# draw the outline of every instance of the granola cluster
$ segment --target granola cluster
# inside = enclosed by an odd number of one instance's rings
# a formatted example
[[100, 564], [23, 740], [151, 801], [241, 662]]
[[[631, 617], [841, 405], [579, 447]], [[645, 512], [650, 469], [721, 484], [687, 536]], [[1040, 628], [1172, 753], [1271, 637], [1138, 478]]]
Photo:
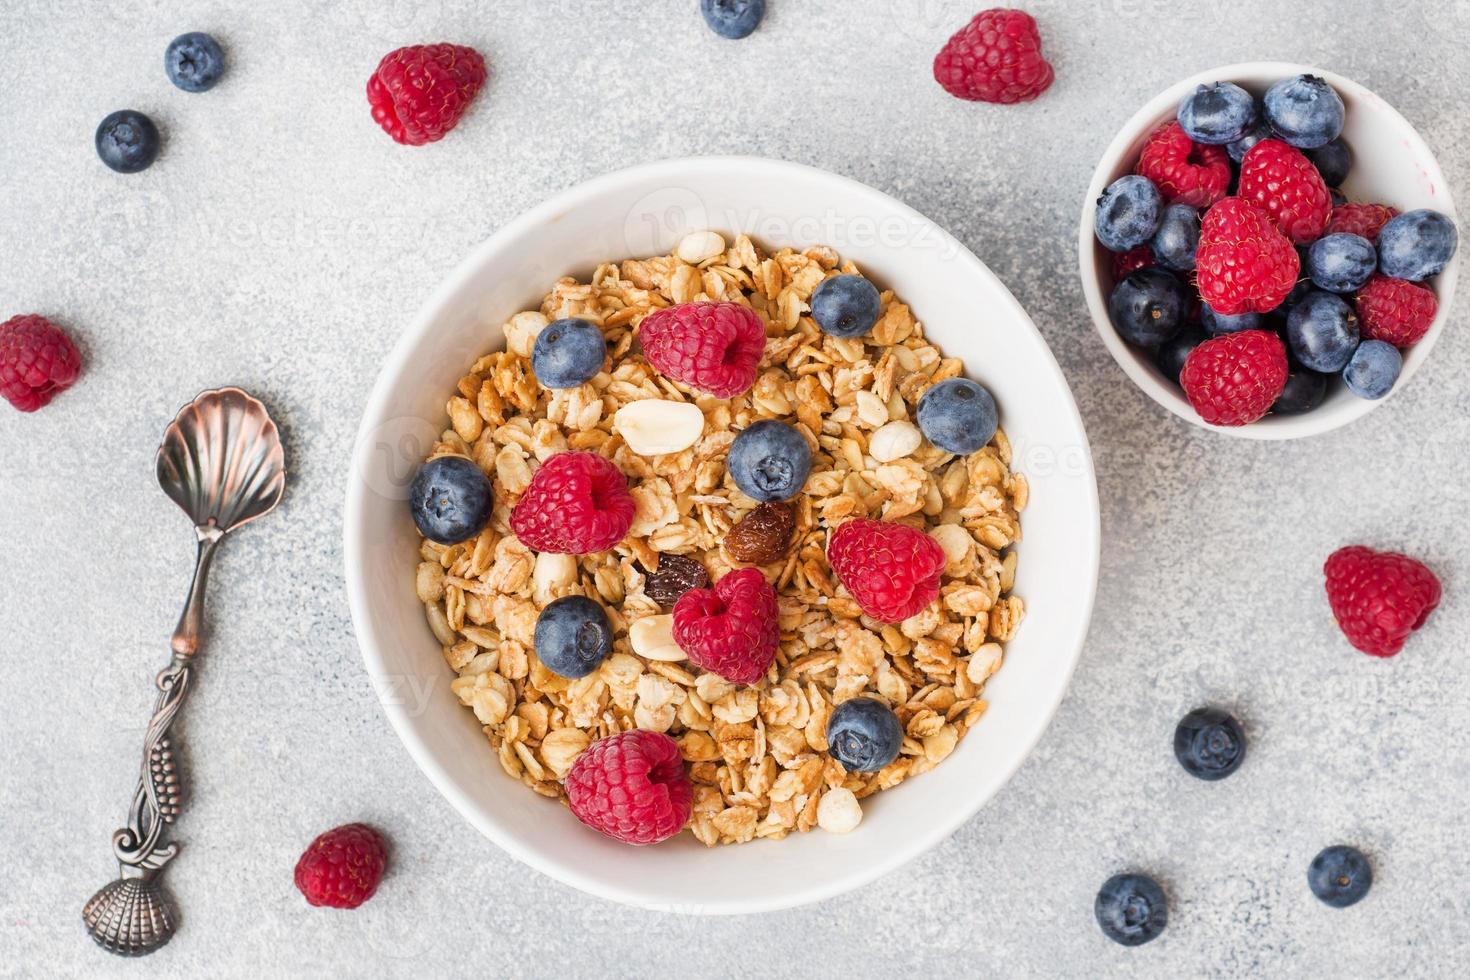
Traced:
[[[600, 265], [587, 283], [559, 279], [536, 311], [519, 312], [503, 327], [508, 347], [476, 360], [446, 405], [450, 425], [428, 456], [467, 455], [491, 477], [496, 495], [494, 516], [479, 537], [450, 547], [423, 540], [415, 587], [455, 679], [451, 688], [479, 720], [506, 773], [546, 797], [564, 799], [562, 781], [577, 755], [599, 737], [636, 727], [667, 733], [677, 740], [695, 789], [691, 833], [706, 845], [783, 837], [793, 830], [851, 831], [861, 817], [860, 800], [938, 765], [987, 709], [982, 690], [1024, 614], [1023, 601], [1011, 593], [1028, 481], [1010, 470], [1010, 445], [1003, 432], [969, 457], [954, 457], [923, 440], [912, 420], [920, 397], [933, 383], [962, 374], [962, 364], [931, 345], [908, 307], [885, 290], [880, 319], [869, 335], [845, 340], [823, 334], [808, 316], [811, 292], [827, 276], [858, 271], [828, 247], [765, 254], [745, 235], [728, 245], [716, 232], [691, 234], [672, 255]], [[762, 554], [755, 534], [730, 534], [757, 506], [728, 476], [724, 459], [736, 432], [767, 417], [795, 424], [814, 449], [813, 473], [792, 506], [795, 523], [782, 557], [760, 567], [779, 594], [781, 646], [763, 681], [742, 687], [689, 665], [672, 642], [649, 579], [667, 555], [696, 560], [714, 580]], [[612, 459], [627, 477], [638, 511], [627, 537], [611, 551], [581, 556], [533, 553], [509, 532], [509, 512], [542, 461], [565, 450], [591, 450]], [[765, 323], [767, 340], [758, 380], [750, 392], [728, 400], [704, 395], [654, 372], [636, 350], [636, 327], [654, 309], [698, 300], [747, 303]], [[923, 612], [893, 626], [868, 619], [832, 575], [824, 552], [830, 530], [853, 516], [904, 522], [931, 534], [947, 556], [940, 598]], [[549, 672], [534, 655], [533, 632], [541, 608], [569, 593], [589, 596], [604, 606], [617, 636], [613, 652], [589, 677], [571, 681]], [[828, 754], [824, 728], [834, 705], [864, 693], [893, 707], [906, 732], [898, 759], [877, 773], [850, 773]], [[578, 389], [543, 390], [530, 369], [531, 344], [549, 320], [580, 317], [603, 328], [611, 367]], [[612, 423], [619, 407], [651, 397], [691, 404], [703, 414], [703, 431], [690, 449], [651, 458], [634, 453]]]

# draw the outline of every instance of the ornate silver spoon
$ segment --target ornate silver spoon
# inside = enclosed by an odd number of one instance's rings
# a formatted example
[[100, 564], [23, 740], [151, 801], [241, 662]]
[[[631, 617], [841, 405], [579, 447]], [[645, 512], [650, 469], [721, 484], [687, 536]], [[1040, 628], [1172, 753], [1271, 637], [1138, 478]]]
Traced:
[[169, 733], [191, 687], [194, 659], [200, 649], [205, 591], [212, 559], [219, 542], [229, 532], [271, 511], [279, 502], [285, 486], [284, 456], [276, 426], [261, 402], [236, 387], [204, 392], [181, 410], [165, 432], [156, 460], [157, 477], [164, 491], [193, 520], [198, 541], [196, 565], [187, 603], [171, 639], [172, 661], [155, 678], [160, 693], [146, 733], [140, 777], [126, 826], [113, 834], [113, 851], [120, 864], [120, 877], [97, 892], [84, 907], [83, 920], [94, 941], [111, 952], [129, 956], [147, 955], [169, 942], [176, 927], [175, 915], [158, 882], [159, 871], [178, 853], [178, 843], [163, 843], [164, 828], [176, 821], [183, 799]]

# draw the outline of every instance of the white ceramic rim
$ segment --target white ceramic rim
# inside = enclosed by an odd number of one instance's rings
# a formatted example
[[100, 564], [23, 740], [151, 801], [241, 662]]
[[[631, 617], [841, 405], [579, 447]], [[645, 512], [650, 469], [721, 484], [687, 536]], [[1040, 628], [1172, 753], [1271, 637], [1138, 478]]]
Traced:
[[[446, 302], [486, 263], [507, 253], [524, 230], [574, 211], [582, 202], [627, 182], [653, 176], [672, 183], [691, 172], [734, 165], [771, 175], [818, 175], [874, 202], [875, 206], [895, 210], [928, 229], [975, 274], [990, 281], [1015, 315], [1030, 328], [1024, 339], [1038, 347], [1067, 400], [1065, 406], [1080, 438], [1082, 475], [1088, 493], [1092, 520], [1085, 525], [1089, 539], [1078, 543], [1087, 563], [1085, 604], [1069, 638], [1064, 677], [1043, 711], [1038, 711], [1011, 764], [996, 770], [985, 783], [971, 786], [967, 797], [974, 802], [937, 815], [899, 846], [877, 854], [848, 873], [818, 884], [789, 886], [765, 902], [736, 905], [714, 897], [696, 909], [679, 909], [700, 914], [739, 914], [775, 911], [819, 901], [857, 889], [898, 868], [945, 839], [989, 802], [1032, 753], [1068, 690], [1088, 635], [1099, 576], [1101, 531], [1099, 500], [1089, 440], [1070, 388], [1045, 339], [1007, 287], [963, 244], [913, 208], [863, 183], [801, 164], [750, 156], [682, 157], [626, 168], [577, 184], [516, 217], [475, 248], [429, 296], [380, 369], [360, 422], [351, 464], [344, 518], [344, 557], [348, 598], [359, 648], [370, 677], [386, 673], [386, 664], [373, 636], [365, 634], [367, 591], [362, 571], [364, 558], [360, 535], [366, 486], [356, 475], [364, 471], [372, 441], [363, 437], [379, 424], [395, 377], [402, 373]], [[641, 908], [668, 912], [669, 907], [636, 891], [621, 889], [549, 854], [526, 848], [461, 792], [412, 726], [407, 706], [376, 689], [381, 706], [412, 759], [462, 817], [508, 854], [551, 878], [598, 897]]]
[[1450, 186], [1432, 151], [1412, 125], [1393, 106], [1362, 85], [1339, 74], [1318, 67], [1282, 62], [1243, 62], [1202, 71], [1171, 86], [1148, 101], [1123, 125], [1102, 156], [1085, 195], [1078, 234], [1079, 270], [1087, 305], [1096, 329], [1119, 367], [1154, 401], [1178, 417], [1198, 427], [1250, 440], [1284, 440], [1323, 434], [1360, 419], [1404, 389], [1421, 366], [1445, 328], [1454, 297], [1460, 259], [1460, 249], [1434, 283], [1440, 301], [1436, 317], [1426, 336], [1404, 354], [1402, 374], [1389, 394], [1379, 400], [1353, 399], [1335, 412], [1316, 411], [1298, 416], [1273, 416], [1245, 426], [1219, 427], [1203, 422], [1179, 390], [1163, 380], [1142, 363], [1136, 350], [1117, 334], [1107, 313], [1107, 299], [1101, 288], [1093, 228], [1096, 201], [1106, 187], [1118, 163], [1141, 133], [1173, 110], [1187, 93], [1198, 85], [1256, 75], [1273, 75], [1282, 79], [1299, 74], [1315, 74], [1355, 100], [1370, 99], [1379, 104], [1384, 114], [1396, 119], [1408, 135], [1408, 148], [1423, 159], [1427, 175], [1443, 192], [1441, 211], [1459, 223]]

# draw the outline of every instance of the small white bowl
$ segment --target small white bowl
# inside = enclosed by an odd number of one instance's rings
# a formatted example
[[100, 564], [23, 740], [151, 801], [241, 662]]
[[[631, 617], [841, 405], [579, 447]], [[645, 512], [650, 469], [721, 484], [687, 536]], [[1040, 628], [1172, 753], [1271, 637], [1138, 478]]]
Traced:
[[[834, 896], [882, 875], [947, 837], [998, 790], [1037, 742], [1064, 693], [1087, 632], [1099, 562], [1099, 504], [1086, 436], [1067, 384], [1042, 337], [1004, 285], [958, 241], [910, 208], [864, 185], [807, 167], [756, 158], [696, 158], [635, 167], [576, 186], [506, 225], [472, 253], [425, 304], [381, 370], [363, 416], [348, 486], [344, 533], [348, 595], [364, 661], [385, 710], [416, 763], [469, 822], [511, 854], [548, 875], [598, 896], [649, 908], [696, 913], [756, 913]], [[635, 849], [582, 827], [566, 809], [506, 777], [474, 717], [449, 690], [451, 676], [414, 593], [413, 577], [418, 541], [405, 501], [408, 482], [446, 420], [444, 403], [466, 368], [480, 354], [504, 344], [499, 326], [514, 312], [536, 307], [549, 285], [562, 275], [586, 276], [602, 261], [667, 252], [686, 232], [710, 228], [730, 236], [744, 230], [767, 246], [829, 244], [910, 304], [936, 342], [994, 392], [1020, 469], [1032, 484], [1014, 590], [1027, 604], [1026, 620], [1007, 649], [1006, 663], [985, 689], [990, 709], [950, 758], [932, 771], [863, 802], [866, 815], [859, 829], [842, 836], [816, 831], [784, 839], [708, 850], [686, 834], [658, 846]], [[445, 827], [446, 842], [461, 830]]]
[[[1144, 142], [1159, 125], [1174, 118], [1179, 101], [1199, 84], [1230, 80], [1258, 96], [1278, 80], [1301, 74], [1319, 75], [1339, 93], [1347, 109], [1342, 136], [1351, 147], [1355, 162], [1342, 190], [1352, 202], [1387, 204], [1403, 212], [1420, 208], [1438, 210], [1459, 224], [1449, 186], [1432, 152], [1410, 124], [1388, 103], [1356, 82], [1321, 68], [1285, 63], [1252, 62], [1211, 69], [1177, 83], [1153, 98], [1128, 120], [1101, 157], [1085, 197], [1078, 237], [1080, 275], [1088, 307], [1098, 333], [1124, 372], [1155, 401], [1179, 417], [1204, 428], [1246, 438], [1268, 440], [1297, 438], [1328, 432], [1362, 417], [1386, 400], [1362, 400], [1337, 383], [1318, 409], [1299, 416], [1270, 416], [1246, 426], [1214, 427], [1200, 418], [1178, 387], [1161, 373], [1148, 353], [1125, 342], [1109, 321], [1107, 299], [1112, 287], [1112, 254], [1096, 240], [1093, 223], [1097, 199], [1109, 183], [1133, 170]], [[1438, 314], [1425, 338], [1404, 353], [1403, 371], [1390, 396], [1404, 387], [1428, 357], [1447, 320], [1456, 285], [1459, 254], [1429, 285], [1437, 292]]]

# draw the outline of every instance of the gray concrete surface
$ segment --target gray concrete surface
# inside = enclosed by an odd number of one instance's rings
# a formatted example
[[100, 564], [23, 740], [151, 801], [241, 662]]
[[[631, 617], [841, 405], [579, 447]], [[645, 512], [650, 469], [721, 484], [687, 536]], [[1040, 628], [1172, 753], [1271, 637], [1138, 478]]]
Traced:
[[[1074, 223], [1095, 158], [1134, 107], [1170, 81], [1211, 65], [1263, 58], [1317, 62], [1362, 81], [1399, 107], [1437, 151], [1454, 188], [1468, 194], [1470, 3], [1168, 3], [1161, 0], [1033, 0], [1058, 81], [1040, 102], [1012, 109], [960, 104], [929, 79], [931, 55], [980, 3], [775, 0], [760, 33], [738, 45], [707, 35], [691, 0], [499, 2], [389, 0], [368, 4], [13, 0], [0, 6], [0, 316], [39, 310], [69, 325], [86, 351], [83, 382], [34, 417], [0, 406], [0, 868], [0, 975], [447, 976], [1448, 976], [1470, 971], [1470, 814], [1466, 580], [1470, 577], [1470, 389], [1465, 297], [1429, 365], [1391, 404], [1343, 432], [1283, 446], [1230, 440], [1178, 423], [1129, 385], [1090, 327], [1075, 274]], [[474, 243], [549, 194], [618, 166], [680, 154], [760, 153], [825, 167], [884, 189], [940, 221], [990, 264], [1033, 314], [1070, 378], [1095, 444], [1104, 510], [1103, 576], [1091, 638], [1067, 700], [1033, 758], [986, 809], [926, 857], [851, 896], [789, 913], [716, 921], [653, 915], [593, 900], [530, 871], [469, 830], [418, 772], [385, 722], [358, 660], [341, 583], [340, 513], [351, 435], [379, 362], [422, 299]], [[286, 430], [294, 484], [281, 512], [230, 543], [216, 571], [213, 635], [187, 728], [193, 797], [181, 830], [188, 847], [169, 874], [185, 920], [176, 943], [143, 964], [111, 960], [90, 945], [76, 920], [81, 901], [112, 872], [107, 838], [122, 819], [154, 673], [186, 585], [189, 530], [151, 481], [151, 453], [166, 420], [201, 387], [240, 383], [268, 398]], [[1332, 626], [1319, 586], [1321, 558], [1351, 540], [1424, 555], [1446, 582], [1445, 606], [1398, 660], [1378, 663], [1348, 650]], [[443, 144], [399, 149], [371, 124], [361, 86], [378, 57], [396, 44], [443, 39], [472, 43], [488, 54], [494, 76], [471, 117]], [[393, 837], [393, 871], [375, 901], [354, 915], [307, 910], [291, 887], [291, 865], [312, 834], [346, 819], [370, 819]], [[1185, 779], [1166, 747], [1176, 717], [1204, 700], [1231, 704], [1248, 723], [1252, 754], [1240, 774], [1215, 787]], [[1171, 925], [1160, 942], [1130, 951], [1106, 942], [1091, 919], [1096, 886], [1125, 867], [1154, 871], [1172, 895]], [[91, 133], [103, 114], [126, 105], [151, 112], [168, 133], [162, 160], [143, 176], [118, 177], [94, 159]], [[1378, 883], [1360, 907], [1333, 912], [1308, 894], [1304, 867], [1319, 847], [1344, 840], [1373, 853]], [[160, 61], [168, 39], [191, 28], [215, 31], [229, 50], [231, 74], [212, 94], [186, 95], [166, 83]]]

